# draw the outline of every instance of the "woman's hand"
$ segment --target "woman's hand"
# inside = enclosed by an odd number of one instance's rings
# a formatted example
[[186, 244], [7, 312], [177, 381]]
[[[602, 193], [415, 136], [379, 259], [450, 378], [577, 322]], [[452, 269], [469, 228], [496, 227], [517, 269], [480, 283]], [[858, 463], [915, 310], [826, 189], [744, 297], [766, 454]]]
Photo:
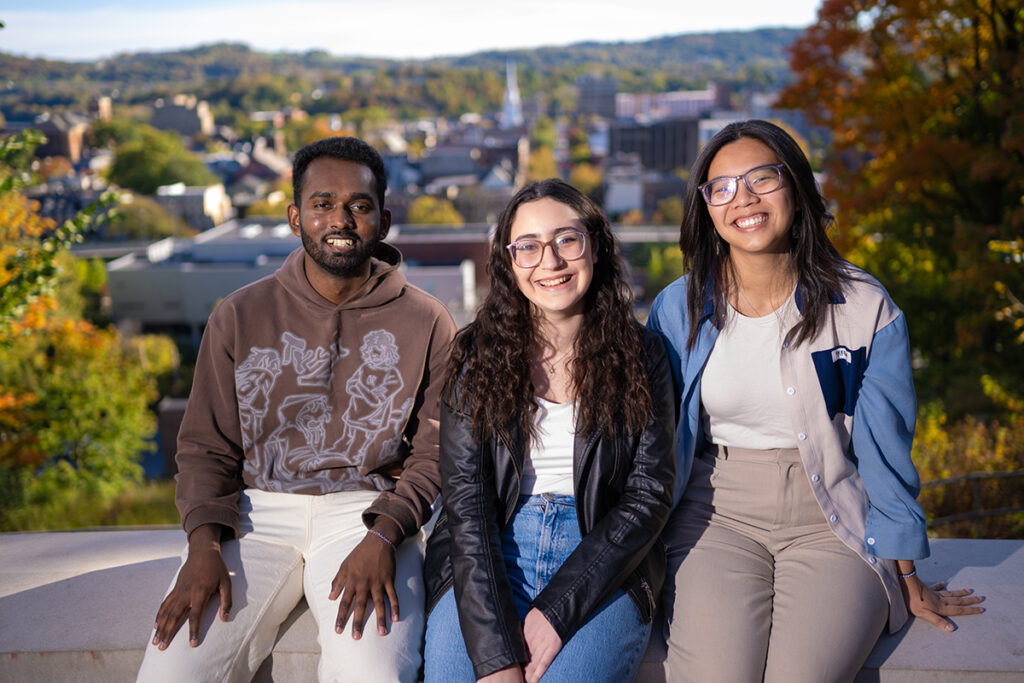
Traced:
[[904, 599], [910, 612], [916, 617], [922, 619], [947, 632], [953, 632], [957, 627], [946, 617], [982, 613], [985, 608], [973, 606], [983, 601], [984, 597], [972, 595], [973, 589], [964, 589], [952, 591], [946, 590], [946, 582], [941, 582], [927, 587], [916, 574], [908, 578], [901, 577], [899, 580]]
[[534, 608], [528, 612], [524, 622], [524, 636], [530, 657], [530, 661], [525, 668], [525, 680], [529, 683], [537, 683], [544, 674], [562, 647], [562, 641], [555, 630], [545, 616], [538, 609]]

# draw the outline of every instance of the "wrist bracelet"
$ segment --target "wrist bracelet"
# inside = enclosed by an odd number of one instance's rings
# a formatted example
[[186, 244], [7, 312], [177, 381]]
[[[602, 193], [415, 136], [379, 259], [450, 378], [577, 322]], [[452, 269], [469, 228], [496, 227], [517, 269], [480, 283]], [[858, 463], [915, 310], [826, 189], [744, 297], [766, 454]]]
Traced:
[[900, 579], [905, 579], [910, 578], [916, 575], [917, 573], [916, 568], [914, 569], [908, 573], [904, 574], [899, 574]]
[[397, 551], [397, 548], [394, 542], [393, 542], [383, 534], [378, 531], [374, 529], [368, 529], [368, 533], [372, 534], [381, 539], [389, 545], [393, 551]]

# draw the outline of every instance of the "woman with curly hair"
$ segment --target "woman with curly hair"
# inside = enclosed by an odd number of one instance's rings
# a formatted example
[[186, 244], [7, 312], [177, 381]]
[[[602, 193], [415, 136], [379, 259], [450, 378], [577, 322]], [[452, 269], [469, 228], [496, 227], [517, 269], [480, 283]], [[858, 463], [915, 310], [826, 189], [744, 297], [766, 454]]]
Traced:
[[664, 577], [666, 555], [658, 537], [672, 505], [674, 408], [669, 367], [662, 341], [632, 319], [630, 291], [610, 225], [598, 207], [582, 193], [557, 179], [526, 185], [501, 213], [489, 257], [490, 291], [476, 319], [455, 338], [442, 408], [440, 452], [443, 508], [428, 544], [425, 565], [429, 612], [425, 656], [425, 681], [524, 681], [625, 681], [634, 678], [647, 644], [656, 599]]
[[877, 280], [842, 259], [825, 234], [831, 220], [807, 159], [791, 136], [776, 125], [755, 119], [726, 126], [701, 150], [689, 178], [680, 242], [688, 274], [658, 294], [647, 324], [666, 336], [681, 404], [677, 436], [679, 504], [664, 532], [670, 558], [666, 618], [669, 632], [668, 681], [852, 681], [884, 628], [899, 630], [910, 612], [949, 631], [954, 629], [947, 616], [980, 612], [979, 598], [922, 583], [913, 561], [929, 555], [924, 514], [916, 499], [920, 481], [910, 457], [916, 412], [907, 326], [902, 314]]

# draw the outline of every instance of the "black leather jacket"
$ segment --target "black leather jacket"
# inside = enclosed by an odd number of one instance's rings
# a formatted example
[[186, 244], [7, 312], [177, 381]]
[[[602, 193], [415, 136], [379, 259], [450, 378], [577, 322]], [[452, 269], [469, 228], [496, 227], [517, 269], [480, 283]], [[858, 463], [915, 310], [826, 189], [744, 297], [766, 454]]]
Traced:
[[[630, 596], [647, 623], [652, 617], [665, 575], [666, 553], [659, 536], [673, 503], [675, 407], [671, 373], [664, 345], [655, 333], [644, 330], [647, 364], [655, 417], [641, 433], [610, 438], [594, 434], [576, 436], [573, 468], [576, 505], [582, 541], [533, 602], [566, 643], [592, 612], [621, 587]], [[424, 569], [429, 611], [454, 582], [462, 632], [478, 678], [516, 663], [528, 662], [528, 654], [504, 565], [500, 536], [518, 501], [526, 441], [519, 428], [483, 443], [474, 438], [469, 415], [457, 413], [444, 403], [441, 415], [440, 450], [443, 508], [427, 545]]]

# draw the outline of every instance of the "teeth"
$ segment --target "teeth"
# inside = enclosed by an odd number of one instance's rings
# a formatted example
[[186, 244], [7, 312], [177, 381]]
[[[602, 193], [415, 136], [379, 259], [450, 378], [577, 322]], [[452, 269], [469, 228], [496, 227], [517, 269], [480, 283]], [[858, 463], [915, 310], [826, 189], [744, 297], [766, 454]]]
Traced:
[[350, 238], [332, 237], [328, 237], [326, 241], [329, 245], [336, 246], [354, 246], [355, 242]]
[[546, 287], [555, 286], [566, 283], [570, 280], [570, 276], [566, 275], [559, 278], [540, 281], [539, 284]]
[[749, 228], [758, 225], [767, 221], [767, 215], [763, 214], [759, 214], [757, 215], [735, 220], [736, 225], [741, 228]]

